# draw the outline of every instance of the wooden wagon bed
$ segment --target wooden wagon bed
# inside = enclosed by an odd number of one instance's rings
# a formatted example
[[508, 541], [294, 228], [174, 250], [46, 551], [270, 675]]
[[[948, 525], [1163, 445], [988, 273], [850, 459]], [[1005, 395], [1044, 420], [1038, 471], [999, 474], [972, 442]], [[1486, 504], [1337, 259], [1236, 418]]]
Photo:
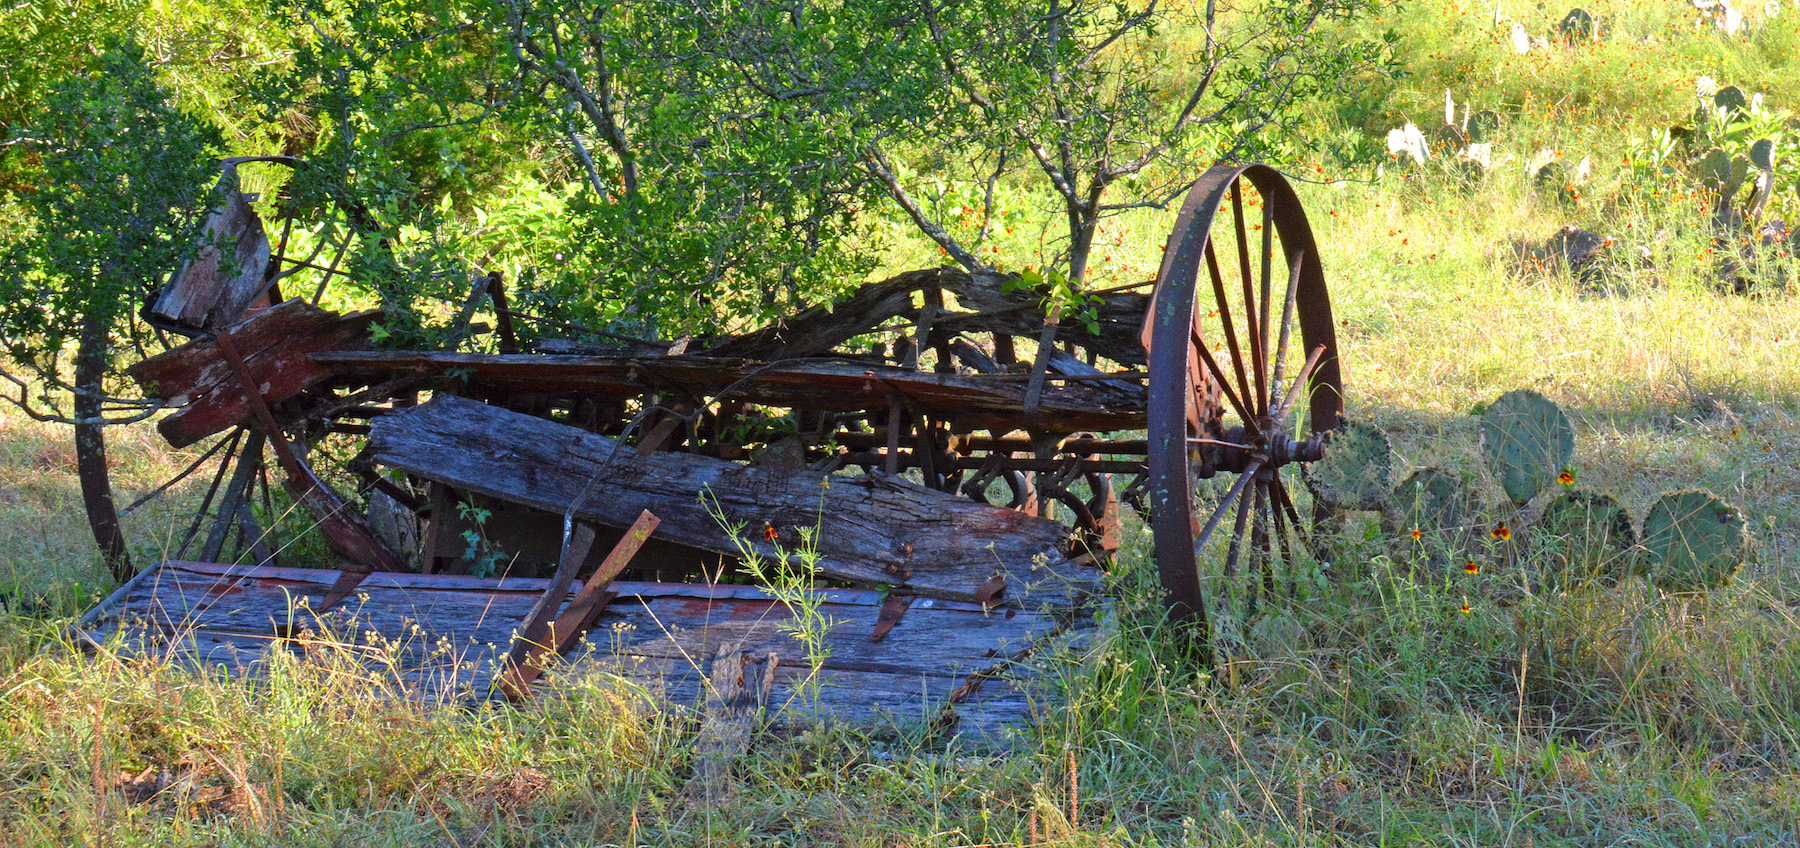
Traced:
[[[883, 615], [883, 593], [858, 589], [823, 590], [818, 612], [831, 622], [822, 643], [827, 656], [818, 668], [816, 705], [799, 691], [814, 671], [803, 646], [789, 633], [793, 618], [787, 607], [756, 586], [614, 581], [608, 588], [617, 593], [586, 638], [546, 678], [605, 674], [605, 682], [663, 705], [684, 708], [701, 704], [713, 665], [731, 657], [771, 685], [757, 695], [773, 722], [801, 721], [819, 713], [862, 724], [950, 728], [994, 741], [1033, 717], [1033, 684], [1019, 674], [1023, 657], [1069, 635], [1073, 620], [1025, 610], [985, 610], [976, 604], [921, 598], [877, 641], [871, 641]], [[350, 661], [400, 695], [456, 702], [494, 697], [495, 675], [515, 627], [551, 583], [546, 579], [414, 574], [371, 574], [351, 599], [323, 615], [311, 612], [336, 577], [330, 570], [163, 561], [121, 587], [77, 624], [80, 642], [241, 675], [260, 675], [278, 651], [303, 662]], [[577, 581], [563, 603], [580, 592]]]

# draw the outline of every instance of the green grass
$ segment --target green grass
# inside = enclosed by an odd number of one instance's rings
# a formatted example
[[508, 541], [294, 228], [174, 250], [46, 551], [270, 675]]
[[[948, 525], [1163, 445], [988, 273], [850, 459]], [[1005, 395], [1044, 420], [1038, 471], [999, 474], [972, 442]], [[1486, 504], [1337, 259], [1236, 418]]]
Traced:
[[[1563, 405], [1574, 421], [1580, 485], [1616, 494], [1635, 517], [1668, 487], [1705, 486], [1745, 508], [1758, 553], [1732, 586], [1699, 598], [1666, 597], [1635, 578], [1614, 589], [1532, 595], [1522, 572], [1498, 566], [1445, 578], [1420, 571], [1373, 529], [1339, 555], [1342, 575], [1225, 645], [1227, 660], [1210, 680], [1180, 669], [1159, 626], [1145, 530], [1130, 527], [1115, 613], [1091, 640], [1037, 659], [1044, 720], [1007, 753], [835, 726], [762, 738], [737, 769], [732, 800], [707, 807], [685, 799], [695, 722], [598, 680], [566, 683], [532, 706], [468, 711], [413, 702], [342, 656], [283, 661], [254, 684], [63, 646], [59, 630], [107, 585], [81, 515], [66, 431], [7, 415], [0, 422], [0, 585], [15, 597], [0, 615], [0, 845], [1348, 845], [1531, 846], [1793, 844], [1800, 828], [1800, 332], [1795, 291], [1777, 286], [1750, 297], [1720, 293], [1710, 273], [1702, 211], [1679, 175], [1643, 170], [1639, 137], [1690, 116], [1695, 75], [1762, 88], [1773, 105], [1800, 110], [1793, 68], [1800, 8], [1734, 42], [1688, 25], [1687, 3], [1592, 3], [1615, 33], [1603, 43], [1513, 56], [1487, 3], [1411, 3], [1398, 25], [1412, 78], [1348, 106], [1321, 131], [1369, 134], [1441, 115], [1443, 89], [1508, 118], [1499, 144], [1516, 162], [1472, 184], [1437, 170], [1351, 170], [1360, 181], [1302, 187], [1331, 283], [1352, 414], [1391, 431], [1401, 469], [1440, 464], [1473, 476], [1481, 466], [1471, 409], [1517, 387], [1535, 388]], [[1507, 259], [1511, 239], [1542, 240], [1566, 223], [1596, 229], [1654, 257], [1600, 295], [1557, 273], [1518, 273]], [[142, 426], [112, 433], [121, 500], [130, 501], [189, 462]], [[1100, 285], [1151, 274], [1168, 220], [1145, 214], [1117, 222]], [[1518, 162], [1542, 145], [1596, 164], [1578, 202], [1534, 191]], [[129, 517], [140, 560], [169, 551], [202, 481]], [[1504, 1], [1501, 10], [1542, 35], [1563, 10]], [[1781, 212], [1796, 218], [1791, 169]]]

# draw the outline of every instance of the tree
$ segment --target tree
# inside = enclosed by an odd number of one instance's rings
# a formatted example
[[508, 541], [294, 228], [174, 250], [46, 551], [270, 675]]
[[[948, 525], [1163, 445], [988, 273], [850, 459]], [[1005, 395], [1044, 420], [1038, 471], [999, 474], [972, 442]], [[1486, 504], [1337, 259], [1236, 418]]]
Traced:
[[172, 109], [137, 45], [124, 41], [110, 47], [85, 68], [54, 86], [35, 121], [18, 132], [14, 142], [35, 151], [38, 169], [34, 186], [21, 197], [25, 220], [0, 257], [0, 339], [12, 361], [30, 372], [28, 377], [4, 374], [18, 392], [9, 399], [35, 419], [73, 424], [83, 494], [101, 553], [117, 578], [129, 577], [131, 568], [107, 477], [103, 426], [143, 419], [158, 409], [154, 402], [117, 399], [106, 390], [117, 343], [127, 339], [142, 353], [142, 341], [133, 322], [135, 308], [188, 255], [210, 199], [220, 141], [212, 127]]
[[[1345, 25], [1392, 0], [1213, 0], [1197, 6], [1153, 0], [1025, 0], [789, 2], [770, 0], [414, 0], [409, 4], [298, 0], [293, 6], [318, 37], [299, 53], [322, 104], [335, 97], [322, 145], [342, 145], [484, 124], [529, 141], [539, 168], [506, 184], [513, 200], [475, 193], [434, 215], [418, 203], [405, 224], [462, 254], [510, 257], [525, 276], [523, 299], [561, 318], [632, 331], [678, 334], [767, 321], [846, 291], [888, 248], [874, 232], [900, 221], [972, 273], [1041, 264], [1076, 290], [1087, 280], [1100, 222], [1131, 210], [1164, 207], [1212, 160], [1291, 153], [1306, 146], [1292, 134], [1308, 102], [1364, 76], [1388, 71], [1386, 41], [1352, 38]], [[1060, 222], [1035, 255], [998, 251], [993, 223], [1010, 195], [1012, 208]], [[484, 216], [471, 227], [464, 212], [508, 206], [514, 216]], [[397, 220], [379, 241], [391, 249], [403, 241]], [[503, 232], [523, 218], [530, 238]], [[521, 196], [554, 208], [519, 209]], [[467, 151], [455, 143], [425, 149]]]

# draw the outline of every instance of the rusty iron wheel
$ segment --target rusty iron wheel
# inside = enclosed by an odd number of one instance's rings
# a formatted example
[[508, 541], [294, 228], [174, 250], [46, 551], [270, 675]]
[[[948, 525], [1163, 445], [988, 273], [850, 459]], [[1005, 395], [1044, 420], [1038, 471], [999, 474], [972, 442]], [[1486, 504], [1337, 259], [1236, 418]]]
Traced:
[[[1207, 614], [1196, 559], [1215, 532], [1231, 517], [1225, 574], [1233, 578], [1245, 553], [1250, 558], [1249, 616], [1258, 590], [1273, 588], [1273, 560], [1299, 554], [1300, 515], [1282, 472], [1283, 465], [1322, 458], [1324, 434], [1340, 425], [1343, 401], [1333, 317], [1315, 242], [1299, 198], [1279, 172], [1263, 164], [1215, 166], [1193, 184], [1170, 237], [1144, 326], [1143, 341], [1149, 357], [1147, 490], [1156, 561], [1171, 619], [1192, 628], [1203, 662], [1210, 663]], [[1194, 478], [1210, 478], [1222, 470], [1239, 475], [1225, 496], [1209, 508], [1195, 509]]]

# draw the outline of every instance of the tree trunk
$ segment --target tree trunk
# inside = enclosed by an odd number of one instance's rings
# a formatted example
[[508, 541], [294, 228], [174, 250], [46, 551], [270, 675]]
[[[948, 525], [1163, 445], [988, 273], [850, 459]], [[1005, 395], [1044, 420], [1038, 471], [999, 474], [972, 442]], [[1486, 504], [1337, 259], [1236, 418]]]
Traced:
[[[81, 423], [73, 427], [78, 476], [88, 519], [102, 557], [114, 579], [122, 583], [136, 574], [127, 550], [111, 488], [105, 448], [103, 424]], [[76, 356], [74, 411], [76, 418], [85, 422], [97, 422], [102, 413], [101, 395], [108, 362], [108, 323], [103, 315], [95, 313], [86, 317]]]

